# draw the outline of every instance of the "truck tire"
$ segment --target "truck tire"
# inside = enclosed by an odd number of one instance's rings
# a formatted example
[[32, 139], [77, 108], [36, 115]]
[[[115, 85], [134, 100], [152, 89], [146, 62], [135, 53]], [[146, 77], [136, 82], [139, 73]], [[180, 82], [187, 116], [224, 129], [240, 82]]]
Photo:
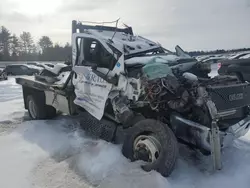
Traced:
[[57, 114], [56, 109], [54, 107], [46, 105], [44, 100], [41, 100], [40, 98], [33, 95], [28, 95], [26, 101], [27, 105], [29, 114], [32, 119], [34, 120], [49, 119], [54, 118]]
[[33, 120], [46, 119], [46, 106], [43, 100], [39, 100], [39, 98], [33, 95], [29, 95], [26, 100], [29, 114], [30, 116]]
[[3, 76], [3, 80], [8, 80], [8, 78], [7, 73], [4, 72], [2, 76]]
[[57, 110], [52, 106], [46, 105], [46, 117], [49, 119], [51, 119], [57, 116]]
[[174, 134], [170, 128], [166, 125], [158, 121], [151, 119], [146, 119], [138, 122], [132, 127], [128, 129], [127, 135], [124, 141], [122, 151], [123, 155], [131, 160], [131, 161], [142, 160], [146, 162], [146, 164], [141, 166], [143, 170], [147, 171], [155, 170], [167, 178], [171, 174], [174, 169], [177, 160], [178, 152], [178, 145], [177, 140]]

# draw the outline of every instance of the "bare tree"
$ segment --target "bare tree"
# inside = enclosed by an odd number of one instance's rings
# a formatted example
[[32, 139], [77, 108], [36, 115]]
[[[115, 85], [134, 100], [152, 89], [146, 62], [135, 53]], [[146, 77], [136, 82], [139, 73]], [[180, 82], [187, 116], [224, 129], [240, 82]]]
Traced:
[[28, 32], [23, 32], [20, 36], [21, 47], [21, 51], [26, 54], [28, 54], [32, 52], [33, 50], [34, 44], [31, 34]]

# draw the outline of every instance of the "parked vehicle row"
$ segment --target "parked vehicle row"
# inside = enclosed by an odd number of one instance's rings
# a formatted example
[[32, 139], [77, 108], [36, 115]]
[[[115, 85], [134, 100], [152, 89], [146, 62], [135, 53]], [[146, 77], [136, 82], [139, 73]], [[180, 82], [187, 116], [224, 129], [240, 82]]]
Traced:
[[212, 63], [216, 63], [220, 60], [225, 60], [229, 59], [230, 60], [245, 59], [249, 59], [250, 57], [250, 53], [249, 51], [247, 52], [236, 53], [230, 54], [220, 54], [210, 55], [200, 56], [196, 57], [196, 59], [202, 62], [207, 63], [207, 62]]
[[14, 64], [6, 65], [6, 67], [0, 68], [0, 80], [6, 80], [9, 74], [10, 75], [14, 76], [25, 75], [31, 76], [37, 74], [38, 74], [43, 70], [46, 68], [53, 68], [54, 66], [54, 64], [46, 62], [46, 63], [33, 62], [29, 62], [25, 64]]
[[33, 62], [28, 62], [27, 65], [33, 65], [38, 67], [45, 68], [47, 66], [53, 68], [54, 66], [54, 64], [46, 62], [47, 63]]
[[8, 76], [9, 75], [14, 75], [12, 76], [21, 75], [30, 75], [30, 76], [40, 72], [42, 68], [41, 67], [37, 67], [32, 65], [20, 64], [13, 64], [11, 65], [7, 65], [5, 69], [5, 70]]

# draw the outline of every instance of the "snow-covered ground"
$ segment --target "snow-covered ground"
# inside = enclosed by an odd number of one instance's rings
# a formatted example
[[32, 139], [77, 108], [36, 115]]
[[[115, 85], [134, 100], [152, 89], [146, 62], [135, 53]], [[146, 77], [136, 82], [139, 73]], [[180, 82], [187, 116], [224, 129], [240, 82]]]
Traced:
[[223, 170], [213, 173], [210, 170], [210, 158], [202, 156], [194, 152], [183, 146], [180, 146], [180, 156], [175, 170], [170, 178], [163, 178], [159, 173], [155, 172], [146, 173], [140, 169], [140, 162], [132, 163], [122, 156], [120, 146], [114, 145], [101, 140], [95, 140], [87, 136], [80, 128], [77, 120], [66, 117], [59, 117], [55, 120], [39, 121], [30, 121], [26, 111], [23, 108], [22, 94], [21, 87], [15, 84], [14, 78], [9, 78], [9, 81], [0, 81], [0, 188], [7, 188], [79, 188], [97, 187], [102, 188], [172, 188], [220, 188], [224, 187], [231, 188], [250, 188], [250, 133], [241, 139], [234, 142], [234, 144], [223, 152]]

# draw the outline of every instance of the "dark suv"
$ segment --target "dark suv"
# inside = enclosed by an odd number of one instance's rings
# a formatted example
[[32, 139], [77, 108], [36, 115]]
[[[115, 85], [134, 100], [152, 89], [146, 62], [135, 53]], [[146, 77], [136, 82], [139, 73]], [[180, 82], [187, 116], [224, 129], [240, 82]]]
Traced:
[[6, 70], [7, 75], [33, 75], [37, 73], [37, 75], [40, 71], [37, 67], [37, 69], [32, 67], [28, 65], [20, 64], [22, 65], [7, 65], [5, 70]]

